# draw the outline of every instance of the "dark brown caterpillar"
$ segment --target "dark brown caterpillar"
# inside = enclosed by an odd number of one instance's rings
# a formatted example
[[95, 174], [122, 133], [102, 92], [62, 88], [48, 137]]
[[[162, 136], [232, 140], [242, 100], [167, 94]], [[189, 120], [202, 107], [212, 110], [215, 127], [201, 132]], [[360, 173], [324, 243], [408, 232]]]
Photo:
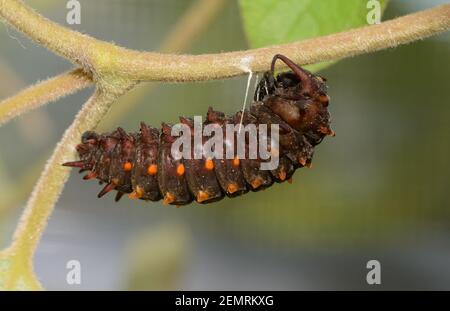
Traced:
[[[310, 166], [315, 146], [320, 143], [325, 136], [334, 134], [330, 127], [330, 117], [327, 109], [329, 102], [324, 78], [314, 75], [298, 66], [283, 55], [275, 55], [272, 62], [271, 71], [266, 72], [258, 84], [250, 110], [237, 113], [233, 116], [227, 117], [222, 113], [209, 109], [204, 124], [216, 124], [224, 130], [225, 124], [238, 124], [242, 120], [244, 124], [279, 124], [279, 166], [271, 171], [260, 170], [261, 159], [238, 158], [230, 159], [187, 159], [175, 160], [171, 154], [171, 146], [177, 137], [171, 136], [171, 126], [163, 122], [161, 131], [141, 123], [140, 133], [126, 133], [121, 127], [109, 134], [99, 134], [89, 131], [83, 134], [81, 142], [76, 148], [81, 160], [62, 164], [67, 166], [80, 168], [80, 172], [89, 171], [84, 180], [96, 178], [106, 185], [97, 196], [101, 197], [112, 190], [117, 190], [116, 201], [129, 192], [129, 198], [156, 201], [163, 199], [164, 204], [181, 205], [189, 204], [194, 200], [200, 203], [209, 203], [222, 199], [225, 195], [231, 197], [267, 188], [275, 182], [283, 182], [290, 179], [297, 168]], [[287, 64], [292, 71], [282, 73], [274, 77], [274, 66], [277, 58]], [[192, 119], [180, 118], [181, 123], [192, 126]]]

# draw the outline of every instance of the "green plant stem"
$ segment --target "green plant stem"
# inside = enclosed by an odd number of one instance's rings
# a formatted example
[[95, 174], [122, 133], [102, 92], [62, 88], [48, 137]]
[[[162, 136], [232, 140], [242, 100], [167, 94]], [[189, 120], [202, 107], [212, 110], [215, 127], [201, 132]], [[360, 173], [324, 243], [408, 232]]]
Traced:
[[17, 94], [0, 102], [0, 126], [23, 113], [37, 108], [50, 102], [55, 101], [64, 96], [69, 95], [87, 87], [92, 84], [92, 79], [84, 73], [82, 69], [75, 69], [71, 71], [38, 83], [25, 89]]
[[17, 29], [48, 49], [79, 64], [88, 71], [92, 70], [94, 78], [101, 80], [104, 75], [114, 75], [136, 81], [175, 81], [179, 82], [209, 80], [226, 78], [244, 74], [243, 61], [254, 72], [266, 71], [275, 53], [283, 53], [298, 64], [310, 64], [318, 62], [334, 60], [397, 46], [434, 35], [450, 28], [450, 4], [446, 4], [381, 23], [323, 37], [292, 43], [251, 50], [217, 54], [194, 55], [174, 55], [134, 51], [92, 38], [59, 25], [41, 16], [18, 0], [0, 0], [0, 16]]

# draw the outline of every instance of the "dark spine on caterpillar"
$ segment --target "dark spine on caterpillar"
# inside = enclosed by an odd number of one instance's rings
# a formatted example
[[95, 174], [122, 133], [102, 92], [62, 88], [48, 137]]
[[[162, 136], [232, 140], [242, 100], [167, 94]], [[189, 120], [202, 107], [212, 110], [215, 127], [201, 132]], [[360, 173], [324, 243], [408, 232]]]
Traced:
[[[289, 180], [297, 168], [310, 167], [315, 146], [321, 142], [325, 136], [334, 134], [330, 127], [330, 118], [328, 110], [329, 97], [326, 93], [325, 79], [301, 68], [283, 55], [275, 55], [272, 62], [271, 70], [266, 72], [258, 84], [250, 109], [228, 117], [222, 113], [209, 108], [203, 125], [213, 125], [216, 131], [222, 132], [224, 140], [222, 158], [194, 158], [194, 138], [192, 138], [191, 158], [173, 158], [172, 145], [178, 137], [172, 136], [172, 125], [163, 123], [160, 131], [142, 122], [138, 133], [126, 133], [121, 127], [112, 133], [100, 134], [90, 131], [83, 134], [80, 144], [76, 148], [81, 160], [62, 164], [67, 166], [80, 168], [80, 172], [88, 171], [84, 179], [97, 179], [105, 185], [97, 197], [101, 197], [112, 190], [117, 190], [116, 201], [120, 199], [124, 193], [128, 193], [129, 198], [156, 201], [163, 200], [164, 204], [184, 205], [195, 201], [201, 203], [210, 203], [221, 199], [225, 196], [234, 197], [250, 191], [258, 191], [269, 187], [275, 182], [280, 183]], [[271, 170], [260, 170], [262, 159], [249, 157], [249, 147], [250, 133], [244, 133], [245, 143], [245, 157], [227, 157], [226, 148], [230, 144], [236, 147], [237, 135], [236, 131], [228, 132], [227, 127], [232, 126], [242, 128], [249, 124], [265, 125], [269, 128], [273, 124], [279, 125], [279, 150], [269, 150], [279, 158], [279, 165]], [[291, 70], [274, 76], [274, 65], [278, 59], [284, 62]], [[195, 124], [192, 119], [180, 117], [181, 124], [193, 129]], [[267, 139], [270, 146], [270, 136], [262, 139]], [[209, 138], [204, 136], [202, 144]]]

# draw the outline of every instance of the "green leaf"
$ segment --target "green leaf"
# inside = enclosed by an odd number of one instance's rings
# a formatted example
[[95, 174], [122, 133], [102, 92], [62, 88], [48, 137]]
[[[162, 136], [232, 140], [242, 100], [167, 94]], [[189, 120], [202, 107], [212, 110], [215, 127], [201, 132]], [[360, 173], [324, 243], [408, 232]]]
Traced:
[[[255, 48], [292, 42], [339, 32], [362, 26], [367, 25], [367, 14], [372, 10], [367, 8], [368, 1], [361, 0], [254, 0], [240, 0], [240, 6], [244, 27], [250, 46]], [[327, 62], [306, 67], [311, 70], [316, 71], [322, 69], [333, 62]], [[386, 6], [388, 0], [379, 0], [382, 11]]]

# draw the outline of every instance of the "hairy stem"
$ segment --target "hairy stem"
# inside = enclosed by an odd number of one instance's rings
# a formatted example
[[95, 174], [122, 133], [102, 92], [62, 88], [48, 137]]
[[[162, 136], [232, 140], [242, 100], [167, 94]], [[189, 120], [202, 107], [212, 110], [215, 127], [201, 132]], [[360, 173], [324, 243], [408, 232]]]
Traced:
[[251, 50], [217, 54], [194, 55], [174, 55], [135, 51], [116, 46], [73, 31], [46, 19], [18, 0], [0, 0], [0, 15], [13, 26], [50, 50], [80, 64], [86, 70], [90, 70], [101, 79], [103, 75], [116, 75], [133, 81], [196, 81], [226, 78], [244, 74], [243, 61], [254, 72], [266, 71], [269, 66], [271, 59], [277, 53], [284, 54], [298, 64], [310, 64], [318, 62], [334, 60], [397, 46], [434, 35], [450, 28], [450, 4], [446, 4], [378, 24], [359, 28], [349, 31], [293, 43]]
[[269, 67], [273, 54], [284, 54], [298, 64], [311, 64], [319, 62], [335, 60], [397, 46], [437, 34], [450, 28], [450, 4], [447, 4], [405, 16], [376, 25], [373, 25], [335, 34], [303, 41], [251, 50], [216, 54], [210, 54], [193, 56], [189, 55], [168, 55], [149, 53], [142, 53], [131, 51], [124, 51], [125, 58], [121, 51], [117, 55], [117, 64], [114, 60], [115, 67], [119, 70], [125, 69], [123, 73], [133, 79], [167, 81], [196, 81], [226, 78], [244, 74], [242, 63], [248, 62], [250, 69], [254, 72], [266, 71]]
[[25, 112], [34, 109], [68, 95], [87, 87], [92, 84], [92, 79], [84, 73], [82, 69], [74, 69], [74, 70], [38, 83], [25, 89], [17, 94], [0, 102], [0, 126], [12, 119]]

